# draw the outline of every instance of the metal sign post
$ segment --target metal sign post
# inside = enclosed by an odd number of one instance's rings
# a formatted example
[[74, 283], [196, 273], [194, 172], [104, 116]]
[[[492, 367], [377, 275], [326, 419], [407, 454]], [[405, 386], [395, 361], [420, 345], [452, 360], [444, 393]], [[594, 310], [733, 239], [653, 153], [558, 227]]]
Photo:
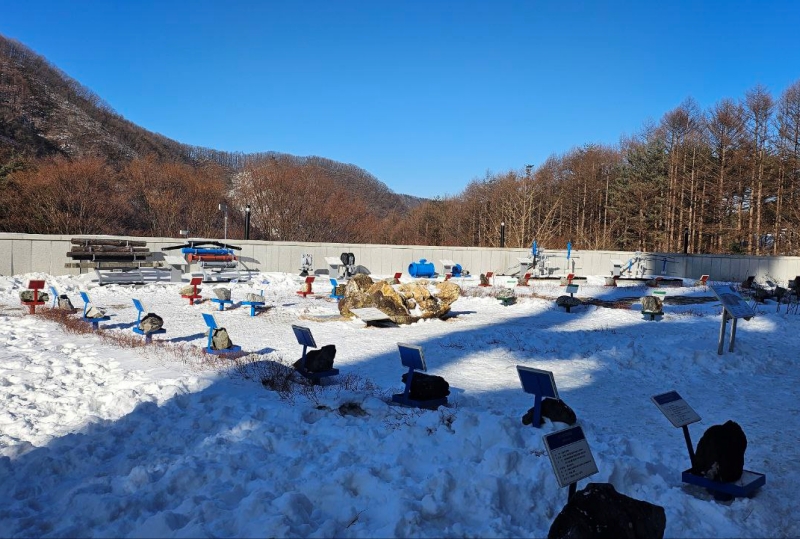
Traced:
[[542, 398], [546, 397], [558, 399], [558, 394], [554, 377], [552, 372], [518, 365], [517, 370], [519, 378], [525, 392], [534, 395], [533, 426], [540, 429], [541, 417], [541, 404]]
[[568, 500], [572, 498], [576, 491], [577, 481], [595, 474], [598, 470], [587, 441], [581, 427], [575, 426], [542, 436], [559, 485], [561, 487], [569, 486]]
[[731, 331], [729, 345], [729, 352], [733, 352], [736, 332], [737, 319], [742, 318], [748, 320], [755, 315], [753, 310], [743, 298], [729, 285], [711, 286], [712, 292], [719, 298], [722, 303], [723, 309], [719, 335], [718, 350], [719, 355], [723, 354], [725, 332], [728, 318], [732, 319]]
[[670, 422], [675, 426], [683, 429], [684, 436], [692, 465], [693, 467], [695, 457], [693, 447], [687, 425], [700, 421], [700, 417], [676, 391], [671, 391], [658, 395], [652, 396], [651, 399], [654, 403]]

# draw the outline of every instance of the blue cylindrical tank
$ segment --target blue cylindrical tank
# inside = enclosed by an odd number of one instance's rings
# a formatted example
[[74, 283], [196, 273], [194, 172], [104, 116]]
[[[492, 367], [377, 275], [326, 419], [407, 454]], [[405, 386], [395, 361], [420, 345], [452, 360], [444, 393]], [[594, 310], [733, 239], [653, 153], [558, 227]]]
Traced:
[[435, 273], [435, 268], [433, 263], [429, 263], [426, 259], [420, 259], [420, 262], [413, 262], [409, 265], [408, 272], [411, 277], [432, 277]]

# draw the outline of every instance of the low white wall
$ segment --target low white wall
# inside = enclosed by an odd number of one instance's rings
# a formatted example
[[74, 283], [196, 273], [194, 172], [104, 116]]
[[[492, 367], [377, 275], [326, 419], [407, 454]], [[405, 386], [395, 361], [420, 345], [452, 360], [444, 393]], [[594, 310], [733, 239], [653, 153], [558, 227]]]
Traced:
[[[313, 255], [315, 270], [326, 269], [325, 256], [338, 259], [343, 252], [353, 252], [356, 258], [356, 264], [366, 267], [373, 274], [390, 275], [396, 272], [408, 273], [409, 264], [424, 259], [434, 264], [437, 271], [443, 272], [442, 259], [453, 260], [474, 275], [491, 271], [499, 274], [516, 272], [519, 267], [518, 258], [529, 257], [530, 249], [461, 247], [375, 245], [365, 244], [246, 241], [229, 239], [228, 243], [242, 247], [239, 255], [248, 267], [262, 271], [299, 272], [300, 256], [306, 253]], [[800, 257], [760, 257], [717, 255], [688, 255], [669, 253], [644, 253], [647, 274], [696, 278], [708, 273], [711, 280], [730, 281], [742, 281], [749, 275], [756, 275], [758, 281], [771, 280], [785, 286], [787, 281], [800, 275]], [[57, 235], [37, 235], [0, 233], [0, 275], [14, 275], [41, 272], [53, 275], [76, 274], [82, 270], [64, 267], [73, 260], [65, 256], [71, 247], [70, 239], [77, 236]], [[564, 275], [572, 271], [577, 275], [611, 275], [611, 260], [627, 261], [634, 256], [633, 252], [572, 250], [569, 263], [566, 257], [566, 250], [544, 249], [555, 275]], [[146, 241], [152, 253], [160, 253], [162, 248], [183, 244], [184, 238], [152, 238], [114, 236], [120, 238]], [[181, 255], [177, 250], [165, 254]], [[667, 260], [666, 269], [662, 263]]]

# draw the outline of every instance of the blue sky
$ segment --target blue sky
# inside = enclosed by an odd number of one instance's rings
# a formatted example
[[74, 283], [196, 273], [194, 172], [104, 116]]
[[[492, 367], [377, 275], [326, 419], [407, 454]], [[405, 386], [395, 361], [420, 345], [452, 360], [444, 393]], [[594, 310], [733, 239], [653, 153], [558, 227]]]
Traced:
[[616, 144], [621, 135], [637, 133], [647, 120], [656, 120], [690, 95], [705, 109], [724, 97], [740, 98], [759, 82], [776, 97], [800, 76], [800, 1], [586, 1], [393, 1], [154, 1], [35, 1], [0, 0], [0, 34], [19, 40], [97, 94], [116, 111], [138, 125], [184, 143], [229, 151], [277, 151], [300, 155], [316, 155], [361, 166], [399, 193], [429, 197], [459, 194], [472, 178], [543, 163], [547, 157], [587, 143]]

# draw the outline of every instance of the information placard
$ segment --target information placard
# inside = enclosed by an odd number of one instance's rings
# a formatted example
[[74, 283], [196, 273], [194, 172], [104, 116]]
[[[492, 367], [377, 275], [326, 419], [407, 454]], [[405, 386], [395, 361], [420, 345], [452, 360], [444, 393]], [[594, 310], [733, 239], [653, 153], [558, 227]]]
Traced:
[[578, 289], [578, 285], [572, 284], [566, 286], [566, 293], [572, 294], [577, 293]]
[[544, 435], [543, 439], [560, 487], [565, 487], [599, 472], [584, 434], [580, 426], [574, 426], [550, 434]]
[[552, 372], [518, 365], [516, 368], [523, 388], [526, 393], [533, 394], [543, 398], [548, 397], [558, 399], [558, 393], [554, 377]]
[[753, 310], [743, 298], [729, 285], [719, 285], [710, 287], [715, 295], [719, 298], [728, 314], [733, 318], [749, 318], [754, 316]]
[[658, 395], [652, 396], [651, 399], [654, 403], [674, 426], [678, 428], [700, 421], [700, 417], [676, 391], [671, 391]]

